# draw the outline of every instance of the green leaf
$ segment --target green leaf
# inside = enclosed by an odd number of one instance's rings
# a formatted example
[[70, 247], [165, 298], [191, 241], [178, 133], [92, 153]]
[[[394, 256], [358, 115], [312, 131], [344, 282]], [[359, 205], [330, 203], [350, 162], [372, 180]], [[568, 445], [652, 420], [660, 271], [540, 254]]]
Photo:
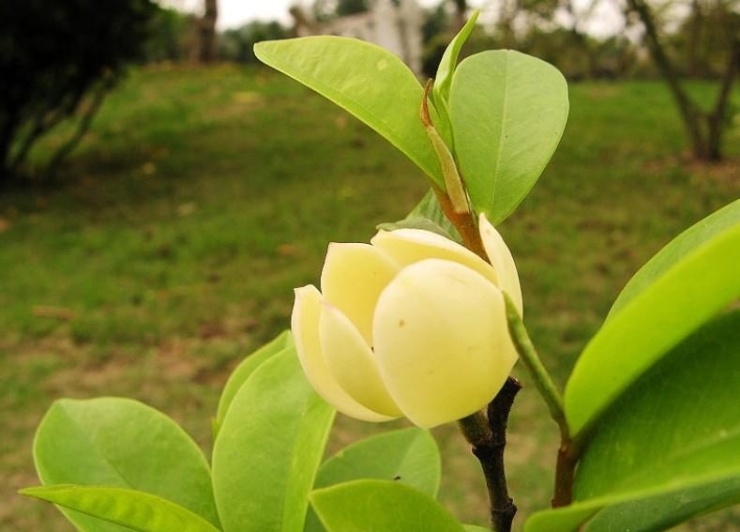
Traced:
[[732, 477], [696, 479], [675, 482], [670, 486], [662, 489], [642, 491], [578, 502], [566, 507], [538, 512], [530, 516], [525, 523], [524, 532], [600, 532], [606, 530], [641, 532], [664, 530], [695, 516], [740, 502], [738, 495], [740, 488], [740, 473], [736, 472]]
[[389, 231], [404, 228], [412, 228], [425, 230], [439, 234], [451, 240], [461, 242], [459, 234], [453, 225], [444, 215], [434, 192], [430, 189], [420, 202], [409, 214], [405, 219], [396, 222], [379, 224], [376, 228]]
[[737, 271], [740, 260], [740, 223], [714, 235], [712, 239], [682, 258], [604, 325], [588, 344], [577, 362], [566, 388], [564, 400], [567, 420], [574, 437], [581, 438], [588, 427], [634, 382], [672, 348], [740, 295], [740, 276]]
[[457, 65], [459, 55], [465, 43], [474, 29], [479, 13], [477, 9], [446, 48], [437, 70], [432, 92], [432, 101], [439, 115], [439, 119], [436, 126], [447, 145], [452, 149], [454, 148], [454, 140], [449, 116], [448, 101], [453, 75]]
[[[98, 485], [135, 489], [162, 497], [191, 511], [217, 526], [219, 522], [212, 492], [209, 466], [197, 444], [173, 421], [162, 413], [133, 400], [120, 398], [99, 398], [88, 400], [63, 399], [54, 403], [42, 420], [37, 430], [34, 443], [34, 458], [39, 477], [44, 485], [57, 484]], [[81, 530], [95, 531], [122, 530], [118, 526], [102, 523], [97, 519], [72, 511], [63, 512]]]
[[270, 342], [263, 346], [243, 360], [230, 375], [224, 388], [219, 401], [216, 418], [214, 421], [214, 434], [217, 434], [222, 424], [227, 411], [234, 397], [239, 389], [260, 364], [272, 356], [293, 345], [290, 331], [286, 330]]
[[130, 489], [94, 486], [64, 485], [54, 485], [54, 486], [31, 488], [19, 491], [22, 495], [26, 495], [50, 502], [84, 514], [126, 527], [131, 530], [146, 532], [176, 531], [181, 532], [216, 532], [220, 530], [198, 515], [181, 506], [154, 495]]
[[263, 532], [277, 531], [286, 532], [302, 530], [308, 505], [308, 494], [313, 484], [335, 413], [313, 390], [305, 377], [294, 350], [287, 348], [261, 364], [241, 387], [234, 398], [226, 414], [213, 451], [213, 483], [217, 506], [225, 532], [240, 532], [247, 529]]
[[395, 481], [409, 485], [433, 497], [437, 494], [441, 477], [441, 464], [439, 452], [435, 440], [427, 430], [415, 427], [381, 434], [365, 439], [347, 447], [326, 461], [319, 470], [315, 485], [317, 489], [353, 480], [368, 478]]
[[436, 532], [463, 532], [464, 528], [448, 511], [430, 496], [402, 483], [372, 479], [354, 481], [314, 491], [310, 496], [312, 505], [328, 532], [406, 532], [413, 531]]
[[255, 55], [264, 63], [295, 79], [346, 110], [385, 138], [416, 164], [440, 187], [445, 188], [437, 157], [420, 121], [420, 109], [423, 93], [422, 88], [412, 71], [394, 54], [376, 45], [353, 39], [331, 36], [318, 36], [257, 43], [254, 48]]
[[735, 225], [740, 224], [740, 199], [739, 199], [701, 220], [675, 238], [651, 259], [631, 278], [614, 303], [607, 318], [610, 319], [636, 297], [662, 276], [675, 264], [691, 252], [720, 233]]
[[584, 523], [588, 523], [584, 530], [619, 530], [642, 531], [662, 530], [702, 513], [740, 502], [740, 420], [737, 403], [737, 386], [740, 381], [740, 310], [733, 310], [709, 322], [675, 348], [632, 386], [599, 420], [593, 430], [578, 467], [575, 482], [575, 503], [571, 506], [534, 515], [525, 530], [576, 530]]
[[475, 525], [469, 525], [465, 524], [467, 525], [463, 525], [464, 530], [467, 532], [491, 532], [491, 529]]
[[477, 212], [484, 212], [493, 225], [499, 223], [514, 210], [532, 188], [558, 145], [566, 123], [568, 112], [567, 84], [558, 70], [542, 61], [517, 51], [485, 51], [469, 57], [460, 63], [453, 77], [449, 100], [449, 112], [453, 128], [455, 154], [472, 203]]
[[457, 65], [459, 55], [464, 45], [468, 39], [474, 28], [479, 15], [479, 11], [475, 10], [466, 23], [448, 45], [444, 52], [437, 69], [433, 90], [435, 105], [439, 103], [446, 103], [449, 97], [454, 72]]

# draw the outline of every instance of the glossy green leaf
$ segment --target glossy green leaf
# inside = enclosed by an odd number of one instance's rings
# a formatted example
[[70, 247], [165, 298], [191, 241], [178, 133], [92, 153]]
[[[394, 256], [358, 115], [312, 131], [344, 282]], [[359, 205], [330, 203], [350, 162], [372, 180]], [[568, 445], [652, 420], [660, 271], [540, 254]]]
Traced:
[[319, 36], [257, 43], [254, 48], [255, 54], [262, 62], [300, 82], [346, 110], [384, 137], [416, 164], [439, 186], [445, 188], [437, 157], [427, 137], [420, 119], [420, 109], [423, 93], [422, 87], [411, 70], [394, 54], [376, 45], [353, 39], [331, 36]]
[[635, 381], [673, 347], [722, 309], [740, 296], [740, 276], [737, 271], [740, 260], [740, 223], [714, 235], [712, 239], [682, 258], [603, 326], [586, 347], [576, 364], [566, 388], [564, 397], [566, 417], [574, 437], [582, 437], [587, 428]]
[[64, 485], [56, 485], [46, 487], [30, 488], [20, 491], [21, 494], [41, 499], [75, 511], [141, 532], [159, 532], [166, 531], [189, 532], [216, 532], [220, 530], [201, 517], [185, 508], [155, 495], [131, 489], [94, 486]]
[[406, 532], [413, 531], [436, 532], [463, 532], [464, 528], [448, 511], [430, 496], [402, 483], [372, 479], [353, 481], [314, 491], [310, 496], [312, 505], [328, 532]]
[[408, 228], [421, 229], [436, 233], [449, 239], [454, 241], [461, 242], [459, 234], [453, 225], [444, 215], [434, 192], [430, 189], [420, 202], [409, 214], [405, 219], [395, 222], [378, 224], [377, 228], [390, 231], [395, 229]]
[[239, 389], [243, 384], [256, 369], [262, 363], [272, 356], [293, 345], [290, 331], [286, 330], [270, 342], [263, 346], [243, 360], [230, 375], [227, 381], [220, 398], [218, 406], [216, 419], [214, 421], [214, 432], [216, 435], [222, 424], [227, 411], [234, 397]]
[[740, 418], [737, 400], [738, 383], [740, 379], [740, 310], [733, 310], [709, 322], [675, 348], [633, 385], [599, 420], [592, 432], [578, 467], [575, 482], [575, 502], [571, 507], [543, 512], [532, 517], [525, 530], [575, 530], [587, 522], [584, 531], [619, 530], [644, 531], [661, 530], [708, 511], [740, 502]]
[[637, 296], [668, 271], [672, 266], [694, 250], [720, 233], [735, 225], [740, 224], [740, 198], [707, 217], [701, 220], [674, 239], [662, 249], [653, 257], [631, 278], [614, 303], [607, 319], [611, 318]]
[[226, 414], [213, 451], [213, 482], [216, 501], [224, 531], [229, 532], [257, 531], [262, 532], [288, 532], [302, 530], [308, 504], [308, 494], [312, 488], [335, 412], [315, 393], [305, 377], [294, 350], [288, 348], [270, 358], [258, 367], [237, 392]]
[[640, 532], [651, 532], [667, 529], [688, 519], [712, 510], [740, 503], [740, 499], [737, 494], [740, 489], [740, 472], [736, 472], [733, 476], [716, 479], [709, 478], [701, 479], [696, 478], [689, 481], [678, 481], [662, 489], [647, 490], [589, 500], [554, 510], [547, 510], [535, 513], [525, 523], [524, 532], [600, 532], [606, 530]]
[[499, 223], [515, 209], [533, 187], [559, 143], [566, 123], [569, 108], [566, 82], [558, 70], [543, 61], [517, 51], [485, 51], [469, 57], [460, 63], [453, 77], [449, 100], [449, 112], [453, 128], [455, 153], [472, 203], [477, 212], [484, 212], [493, 224]]
[[422, 492], [433, 497], [437, 494], [441, 477], [441, 462], [438, 448], [434, 439], [428, 431], [420, 428], [410, 428], [381, 434], [360, 441], [345, 448], [327, 460], [320, 468], [315, 485], [317, 489], [353, 480], [364, 479], [379, 479], [399, 482], [412, 486]]
[[[118, 398], [99, 398], [88, 400], [63, 399], [54, 403], [38, 427], [34, 443], [34, 458], [39, 477], [44, 485], [62, 484], [97, 485], [135, 489], [162, 497], [191, 511], [215, 525], [219, 523], [211, 487], [210, 471], [207, 461], [196, 444], [174, 421], [156, 410], [133, 400]], [[98, 531], [121, 530], [118, 526], [102, 523], [97, 519], [72, 511], [64, 511], [65, 515], [81, 530]]]

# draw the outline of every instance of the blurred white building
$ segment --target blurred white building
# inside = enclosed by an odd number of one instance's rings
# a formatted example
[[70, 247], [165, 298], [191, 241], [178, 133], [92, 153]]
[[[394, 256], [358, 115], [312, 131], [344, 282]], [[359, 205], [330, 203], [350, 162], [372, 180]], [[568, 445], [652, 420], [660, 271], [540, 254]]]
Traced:
[[298, 5], [290, 9], [294, 19], [297, 36], [323, 35], [334, 35], [355, 38], [370, 42], [383, 47], [400, 57], [416, 75], [421, 75], [422, 31], [423, 14], [415, 0], [369, 0], [370, 8], [367, 12], [343, 17], [324, 23], [318, 23], [311, 19]]

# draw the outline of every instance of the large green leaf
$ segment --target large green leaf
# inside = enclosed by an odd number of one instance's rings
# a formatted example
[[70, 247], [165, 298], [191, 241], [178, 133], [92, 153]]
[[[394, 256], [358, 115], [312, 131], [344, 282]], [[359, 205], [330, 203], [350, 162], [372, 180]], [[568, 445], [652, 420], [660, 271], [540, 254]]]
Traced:
[[421, 122], [419, 113], [423, 95], [422, 87], [411, 70], [394, 54], [378, 46], [354, 39], [331, 36], [320, 36], [257, 43], [254, 48], [255, 54], [262, 62], [295, 79], [346, 110], [384, 137], [416, 164], [443, 189], [444, 185], [438, 160]]
[[469, 57], [460, 63], [453, 78], [449, 99], [449, 111], [453, 129], [455, 153], [473, 205], [478, 212], [485, 212], [492, 223], [497, 224], [512, 212], [532, 188], [558, 145], [566, 123], [569, 108], [566, 83], [559, 71], [547, 63], [518, 51], [485, 51]]
[[674, 239], [654, 256], [631, 278], [614, 303], [607, 319], [611, 318], [637, 296], [663, 275], [676, 263], [695, 249], [711, 239], [716, 235], [740, 223], [740, 198], [700, 221]]
[[566, 388], [564, 397], [566, 417], [574, 437], [581, 438], [589, 426], [634, 382], [673, 347], [722, 309], [740, 296], [740, 223], [715, 234], [708, 242], [692, 249], [690, 253], [674, 263], [672, 267], [632, 299], [630, 303], [608, 321], [592, 339], [577, 362]]
[[220, 530], [201, 517], [183, 507], [155, 495], [129, 489], [96, 486], [56, 485], [47, 487], [30, 488], [20, 491], [21, 494], [37, 498], [98, 518], [141, 532], [161, 532], [166, 531], [189, 532], [216, 532]]
[[360, 441], [342, 450], [322, 464], [316, 479], [315, 488], [321, 488], [353, 480], [367, 478], [397, 481], [414, 487], [420, 491], [434, 497], [437, 493], [441, 477], [441, 463], [438, 449], [435, 440], [427, 430], [416, 428], [410, 428], [377, 435]]
[[[201, 451], [188, 435], [172, 420], [158, 411], [133, 400], [120, 398], [99, 398], [88, 400], [63, 399], [54, 403], [38, 427], [34, 443], [34, 458], [39, 476], [43, 484], [103, 485], [112, 487], [131, 488], [162, 497], [191, 511], [215, 525], [219, 523], [211, 487], [209, 466]], [[96, 531], [118, 531], [122, 528], [73, 511], [64, 511], [65, 515], [81, 530]]]
[[304, 375], [294, 350], [288, 348], [270, 358], [259, 366], [239, 389], [226, 414], [213, 451], [213, 483], [216, 500], [224, 532], [289, 532], [302, 530], [308, 505], [308, 496], [314, 481], [335, 412], [313, 390]]
[[587, 522], [586, 531], [616, 530], [649, 531], [663, 529], [705, 512], [740, 502], [740, 419], [737, 398], [740, 375], [740, 310], [733, 310], [709, 322], [674, 349], [624, 393], [599, 420], [593, 430], [578, 467], [575, 482], [575, 502], [571, 507], [543, 512], [532, 517], [526, 528], [531, 531], [574, 530]]
[[436, 532], [463, 532], [464, 528], [449, 512], [430, 496], [402, 483], [372, 479], [349, 482], [314, 491], [311, 495], [311, 503], [328, 532], [408, 532], [413, 531]]
[[221, 395], [218, 406], [216, 419], [214, 421], [214, 433], [217, 434], [223, 421], [227, 411], [239, 389], [252, 373], [266, 360], [272, 356], [293, 345], [291, 335], [289, 331], [285, 331], [274, 339], [250, 355], [241, 362], [231, 374], [228, 379]]
[[716, 509], [740, 502], [738, 495], [740, 488], [740, 471], [731, 476], [724, 476], [718, 479], [708, 478], [697, 478], [677, 481], [664, 488], [633, 492], [579, 502], [566, 507], [538, 512], [528, 517], [524, 527], [524, 532], [601, 532], [605, 530], [640, 532], [652, 532], [669, 528], [694, 516]]

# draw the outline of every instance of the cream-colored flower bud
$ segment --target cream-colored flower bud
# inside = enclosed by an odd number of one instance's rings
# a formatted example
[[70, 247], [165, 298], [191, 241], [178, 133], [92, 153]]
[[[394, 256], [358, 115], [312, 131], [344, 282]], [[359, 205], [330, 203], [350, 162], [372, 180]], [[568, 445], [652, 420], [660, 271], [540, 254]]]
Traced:
[[508, 331], [502, 290], [509, 294], [521, 312], [522, 300], [519, 280], [511, 253], [494, 227], [481, 214], [480, 233], [490, 264], [462, 246], [434, 233], [412, 229], [379, 232], [368, 244], [330, 244], [321, 278], [322, 293], [310, 285], [297, 289], [291, 324], [298, 354], [307, 377], [319, 394], [339, 411], [356, 418], [369, 421], [383, 421], [405, 416], [417, 426], [432, 427], [467, 416], [484, 407], [501, 388], [518, 358]]

